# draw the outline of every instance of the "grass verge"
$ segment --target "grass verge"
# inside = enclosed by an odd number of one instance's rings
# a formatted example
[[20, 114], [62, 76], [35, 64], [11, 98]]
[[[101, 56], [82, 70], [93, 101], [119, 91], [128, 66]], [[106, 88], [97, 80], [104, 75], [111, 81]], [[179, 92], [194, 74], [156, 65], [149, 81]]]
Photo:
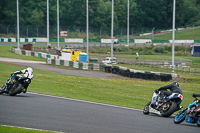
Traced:
[[26, 132], [31, 133], [56, 133], [52, 131], [42, 130], [32, 129], [28, 129], [16, 127], [6, 126], [0, 125], [0, 132], [3, 133], [28, 133]]

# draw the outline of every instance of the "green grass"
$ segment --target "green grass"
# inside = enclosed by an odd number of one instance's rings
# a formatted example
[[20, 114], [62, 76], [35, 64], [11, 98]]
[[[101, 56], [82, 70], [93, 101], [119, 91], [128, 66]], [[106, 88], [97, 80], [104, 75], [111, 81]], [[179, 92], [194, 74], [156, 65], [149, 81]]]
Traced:
[[26, 132], [31, 133], [55, 133], [55, 132], [43, 130], [28, 129], [27, 129], [15, 127], [5, 126], [0, 125], [0, 132], [3, 133], [28, 133]]
[[[172, 57], [171, 53], [170, 55], [163, 54], [149, 55], [141, 55], [140, 53], [139, 58], [141, 60], [148, 60], [146, 59], [153, 60], [159, 60], [157, 59], [167, 60], [172, 58]], [[187, 59], [192, 61], [192, 63], [200, 63], [200, 59], [199, 57], [185, 56], [175, 56], [175, 60], [178, 59]], [[120, 59], [121, 58], [127, 58], [135, 60], [135, 53], [134, 55], [128, 54], [124, 55], [126, 54], [118, 54], [113, 56]], [[90, 53], [90, 55], [96, 56], [109, 57], [112, 55], [104, 54]]]
[[[45, 61], [45, 59], [34, 57], [29, 56], [21, 55], [16, 54], [11, 51], [11, 47], [13, 46], [9, 45], [0, 45], [0, 57], [17, 58], [15, 59], [19, 59], [29, 60], [38, 61]], [[16, 45], [12, 45], [15, 47], [18, 47]], [[21, 45], [20, 47], [22, 47]]]
[[[197, 28], [188, 30], [180, 31], [176, 31], [175, 34], [175, 39], [178, 40], [200, 40], [200, 35], [199, 37], [200, 33], [200, 27]], [[172, 40], [172, 33], [166, 33], [168, 34], [156, 35], [155, 33], [154, 38], [156, 40]]]

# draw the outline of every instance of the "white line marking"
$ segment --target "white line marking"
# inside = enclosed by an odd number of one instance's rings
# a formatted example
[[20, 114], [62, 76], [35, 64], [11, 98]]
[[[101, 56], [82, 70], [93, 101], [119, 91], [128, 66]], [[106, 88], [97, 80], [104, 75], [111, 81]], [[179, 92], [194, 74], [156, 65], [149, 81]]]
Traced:
[[65, 132], [57, 131], [46, 130], [40, 129], [31, 128], [21, 127], [8, 125], [0, 125], [2, 126], [9, 127], [13, 127], [25, 129], [32, 130], [45, 131], [49, 131], [59, 133], [63, 133]]
[[44, 94], [35, 93], [29, 92], [26, 93], [30, 94], [37, 95], [49, 97], [61, 99], [63, 99], [67, 100], [80, 102], [93, 104], [105, 106], [118, 108], [130, 110], [139, 111], [144, 111], [140, 109], [137, 109], [125, 107], [112, 105], [100, 103], [87, 101], [74, 99], [70, 98], [61, 97], [48, 95]]

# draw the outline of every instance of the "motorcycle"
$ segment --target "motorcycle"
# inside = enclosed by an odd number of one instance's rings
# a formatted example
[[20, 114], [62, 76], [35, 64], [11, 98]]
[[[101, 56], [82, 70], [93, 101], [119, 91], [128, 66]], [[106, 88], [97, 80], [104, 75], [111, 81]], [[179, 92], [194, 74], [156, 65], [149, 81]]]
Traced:
[[189, 106], [181, 111], [175, 116], [174, 121], [175, 124], [178, 124], [184, 121], [185, 120], [186, 122], [195, 124], [196, 123], [199, 128], [200, 126], [200, 103], [198, 98], [196, 98], [198, 96], [194, 96], [197, 94], [194, 94], [193, 97], [195, 98], [194, 101], [193, 102], [189, 104]]
[[[25, 93], [26, 93], [28, 87], [31, 82], [31, 79], [30, 79], [26, 77], [20, 76], [22, 75], [16, 75], [14, 74], [10, 76], [7, 80], [5, 85], [1, 88], [0, 89], [0, 94], [6, 93], [10, 95], [10, 96], [14, 96], [22, 92]], [[3, 90], [3, 88], [6, 88], [6, 91]]]
[[160, 95], [161, 91], [160, 91], [157, 93], [154, 92], [153, 96], [151, 101], [147, 103], [143, 110], [143, 114], [148, 115], [146, 114], [152, 113], [160, 115], [164, 117], [169, 117], [175, 112], [181, 109], [182, 107], [180, 105], [182, 101], [183, 96], [181, 94], [177, 93], [173, 93], [170, 95], [165, 97], [163, 101], [158, 100], [160, 99]]

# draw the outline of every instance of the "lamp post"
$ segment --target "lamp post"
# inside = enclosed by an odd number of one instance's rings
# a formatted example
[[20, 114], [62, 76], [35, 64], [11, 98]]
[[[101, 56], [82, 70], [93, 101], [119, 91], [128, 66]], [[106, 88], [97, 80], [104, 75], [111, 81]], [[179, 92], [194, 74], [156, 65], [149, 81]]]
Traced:
[[28, 37], [28, 30], [29, 24], [27, 27], [27, 39]]
[[127, 9], [127, 46], [129, 46], [129, 0], [128, 0]]
[[86, 38], [87, 42], [87, 63], [89, 60], [89, 43], [88, 39], [89, 35], [88, 34], [89, 30], [88, 29], [89, 25], [88, 22], [89, 24], [89, 19], [88, 14], [89, 16], [88, 9], [88, 0], [86, 2], [86, 8], [87, 6], [86, 10], [86, 14], [87, 12], [86, 17], [86, 21], [87, 35], [87, 40]]
[[176, 0], [173, 0], [173, 28], [172, 41], [172, 72], [174, 72], [174, 66], [175, 68], [174, 63], [174, 47], [175, 33], [175, 8]]
[[155, 26], [152, 30], [152, 40], [154, 40], [154, 32]]
[[7, 27], [7, 37], [8, 39], [8, 35], [10, 23]]
[[49, 0], [47, 0], [47, 47], [49, 44]]
[[18, 0], [17, 1], [17, 38], [18, 50], [19, 48], [19, 9]]
[[113, 62], [113, 25], [114, 21], [113, 23], [114, 19], [114, 0], [112, 0], [112, 13], [111, 26], [111, 59]]
[[58, 45], [57, 43], [59, 49], [59, 0], [57, 0], [57, 41]]

